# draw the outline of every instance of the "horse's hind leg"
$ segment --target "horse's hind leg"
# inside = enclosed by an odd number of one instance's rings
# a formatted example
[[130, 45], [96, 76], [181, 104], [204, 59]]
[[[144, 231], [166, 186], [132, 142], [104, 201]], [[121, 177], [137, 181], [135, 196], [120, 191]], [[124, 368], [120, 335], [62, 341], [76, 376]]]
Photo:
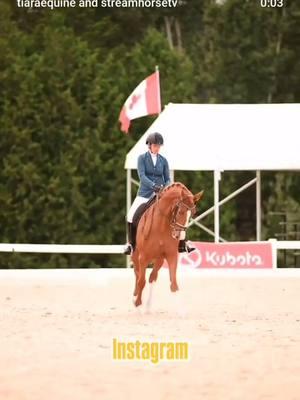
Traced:
[[154, 286], [158, 276], [158, 272], [161, 267], [163, 264], [164, 258], [160, 258], [155, 260], [154, 265], [149, 278], [149, 284], [150, 282], [149, 289], [149, 294], [146, 306], [148, 312], [150, 312], [150, 311], [152, 304], [153, 294]]
[[135, 302], [135, 306], [137, 307], [141, 305], [142, 303], [142, 293], [146, 283], [146, 278], [145, 280], [146, 272], [146, 266], [149, 263], [139, 257], [139, 265], [137, 281], [137, 290], [136, 292], [137, 296]]
[[176, 274], [177, 270], [177, 266], [178, 258], [177, 254], [173, 255], [166, 256], [169, 267], [170, 283], [171, 283], [170, 288], [172, 292], [175, 292], [179, 290], [179, 287], [178, 287]]
[[149, 278], [149, 283], [156, 282], [158, 276], [158, 272], [161, 267], [163, 264], [164, 258], [159, 258], [155, 260], [154, 265]]
[[[135, 287], [134, 291], [133, 296], [137, 296], [138, 287], [139, 269], [139, 259], [138, 254], [136, 251], [132, 256], [133, 266], [134, 264], [135, 281]], [[134, 301], [135, 303], [135, 298]]]

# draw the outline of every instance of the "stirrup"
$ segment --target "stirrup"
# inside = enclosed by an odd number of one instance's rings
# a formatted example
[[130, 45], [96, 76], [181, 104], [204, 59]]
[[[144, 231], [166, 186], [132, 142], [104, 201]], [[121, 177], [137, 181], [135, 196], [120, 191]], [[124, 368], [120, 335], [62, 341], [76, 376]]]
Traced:
[[195, 250], [195, 247], [190, 247], [185, 240], [180, 240], [178, 250], [179, 253], [181, 253], [185, 252], [189, 253]]
[[187, 243], [186, 246], [186, 251], [189, 253], [195, 250], [197, 249], [194, 247], [190, 247]]
[[126, 248], [124, 250], [123, 254], [128, 255], [132, 255], [133, 251], [133, 248], [131, 244], [128, 244]]

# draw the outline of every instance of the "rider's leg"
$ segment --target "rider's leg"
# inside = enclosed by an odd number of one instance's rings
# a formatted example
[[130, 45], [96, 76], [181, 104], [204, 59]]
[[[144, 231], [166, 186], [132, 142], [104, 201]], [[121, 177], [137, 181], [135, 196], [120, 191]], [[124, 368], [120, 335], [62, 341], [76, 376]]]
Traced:
[[179, 253], [186, 252], [190, 253], [191, 252], [195, 250], [195, 247], [193, 247], [189, 246], [187, 242], [185, 241], [187, 240], [180, 240], [179, 242], [178, 251]]
[[127, 246], [124, 250], [124, 254], [129, 255], [131, 255], [135, 248], [136, 242], [136, 229], [137, 231], [135, 224], [129, 222], [127, 223], [128, 235], [128, 242]]
[[131, 231], [130, 242], [132, 246], [134, 252], [136, 245], [136, 236], [137, 228], [135, 223], [132, 223], [131, 226]]
[[190, 247], [186, 241], [186, 232], [184, 231], [182, 231], [180, 235], [179, 245], [178, 247], [178, 251], [179, 253], [186, 252], [190, 253], [191, 252], [195, 250], [195, 248], [194, 247]]
[[128, 242], [124, 250], [124, 254], [129, 255], [131, 255], [133, 251], [132, 240], [132, 224], [131, 222], [127, 222], [127, 232]]
[[145, 203], [149, 200], [148, 199], [143, 197], [137, 196], [131, 206], [127, 216], [127, 228], [128, 242], [124, 250], [124, 254], [129, 255], [131, 255], [135, 247], [136, 237], [136, 226], [132, 223], [134, 215], [136, 211], [141, 204]]
[[[195, 250], [195, 248], [194, 247], [190, 247], [186, 242], [186, 230], [184, 230], [180, 232], [178, 251], [179, 253], [186, 252], [190, 253], [191, 252]], [[185, 229], [189, 228], [188, 227], [188, 223], [192, 212], [188, 211], [187, 214], [185, 226]]]

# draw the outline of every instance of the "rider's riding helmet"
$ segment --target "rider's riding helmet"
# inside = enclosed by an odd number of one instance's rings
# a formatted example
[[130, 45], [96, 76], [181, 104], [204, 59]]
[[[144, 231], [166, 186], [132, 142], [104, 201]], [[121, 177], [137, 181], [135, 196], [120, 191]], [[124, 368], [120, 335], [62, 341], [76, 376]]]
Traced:
[[149, 134], [146, 140], [146, 144], [149, 145], [153, 144], [162, 145], [164, 144], [164, 140], [163, 137], [160, 133], [156, 132]]

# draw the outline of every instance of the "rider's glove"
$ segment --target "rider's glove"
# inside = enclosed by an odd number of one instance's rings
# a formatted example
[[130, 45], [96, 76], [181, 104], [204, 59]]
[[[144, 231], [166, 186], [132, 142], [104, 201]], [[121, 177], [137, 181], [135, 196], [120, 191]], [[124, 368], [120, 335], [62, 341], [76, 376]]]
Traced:
[[161, 191], [163, 187], [164, 186], [155, 184], [153, 189], [155, 193], [157, 193]]

